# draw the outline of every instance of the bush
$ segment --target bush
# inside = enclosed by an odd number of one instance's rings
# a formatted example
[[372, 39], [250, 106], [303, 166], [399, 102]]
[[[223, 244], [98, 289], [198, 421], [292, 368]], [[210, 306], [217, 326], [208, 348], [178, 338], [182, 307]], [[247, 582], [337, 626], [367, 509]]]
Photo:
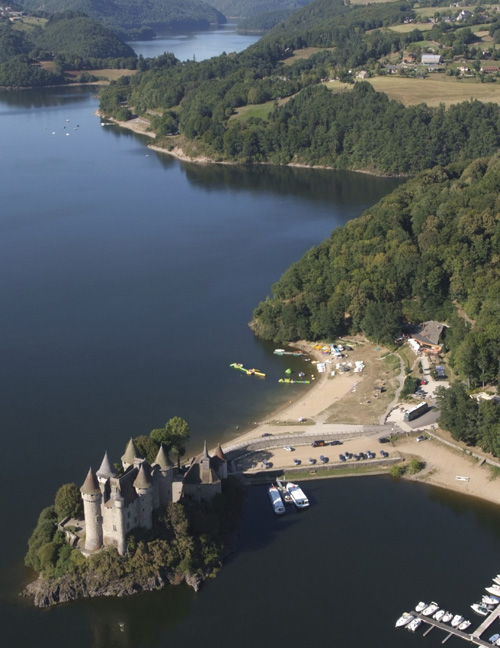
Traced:
[[395, 464], [393, 465], [392, 465], [389, 471], [390, 476], [395, 479], [398, 479], [402, 477], [405, 471], [405, 469], [403, 465], [399, 464]]

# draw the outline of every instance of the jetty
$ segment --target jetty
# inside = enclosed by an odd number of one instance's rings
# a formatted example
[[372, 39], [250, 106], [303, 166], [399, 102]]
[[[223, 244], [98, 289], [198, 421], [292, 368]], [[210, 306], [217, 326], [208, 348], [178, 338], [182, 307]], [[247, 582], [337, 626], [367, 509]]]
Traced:
[[498, 618], [500, 615], [500, 604], [495, 609], [491, 611], [489, 615], [484, 618], [483, 622], [479, 625], [477, 629], [470, 633], [466, 631], [462, 631], [457, 627], [453, 627], [447, 623], [444, 623], [414, 610], [410, 613], [420, 619], [429, 626], [424, 632], [424, 636], [428, 634], [433, 628], [437, 628], [447, 633], [442, 641], [443, 645], [452, 636], [456, 636], [479, 646], [493, 647], [490, 641], [480, 638]]

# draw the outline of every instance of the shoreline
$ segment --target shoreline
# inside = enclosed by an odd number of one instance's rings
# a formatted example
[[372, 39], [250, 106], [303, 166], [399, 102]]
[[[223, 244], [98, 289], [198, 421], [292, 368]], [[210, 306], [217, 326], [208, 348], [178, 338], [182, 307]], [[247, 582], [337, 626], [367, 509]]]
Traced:
[[[309, 456], [318, 459], [321, 453], [331, 457], [330, 465], [338, 463], [337, 456], [347, 450], [353, 453], [365, 452], [370, 449], [378, 454], [381, 449], [389, 451], [391, 457], [400, 457], [406, 464], [415, 458], [425, 463], [424, 469], [415, 475], [404, 476], [403, 479], [430, 485], [500, 505], [500, 481], [496, 482], [498, 468], [494, 465], [495, 459], [478, 448], [471, 448], [453, 440], [448, 433], [437, 428], [431, 431], [432, 425], [414, 428], [404, 423], [398, 424], [399, 430], [394, 442], [379, 445], [377, 438], [390, 435], [391, 424], [384, 426], [365, 426], [379, 430], [374, 432], [365, 430], [363, 425], [331, 424], [326, 422], [328, 408], [348, 394], [351, 388], [352, 376], [337, 376], [330, 381], [327, 374], [318, 373], [305, 392], [274, 410], [268, 415], [257, 421], [255, 425], [250, 424], [223, 445], [224, 451], [241, 443], [251, 441], [260, 442], [263, 436], [271, 435], [272, 443], [263, 450], [252, 450], [245, 459], [249, 475], [266, 472], [261, 466], [262, 458], [272, 462], [271, 473], [282, 470], [294, 469], [293, 458], [301, 459], [302, 471], [306, 467], [318, 471], [313, 475], [304, 472], [304, 478], [299, 472], [296, 479], [315, 479], [349, 477], [356, 476], [354, 472], [322, 475], [319, 460], [316, 466], [306, 466]], [[330, 437], [342, 439], [342, 446], [311, 448], [311, 441]], [[300, 348], [306, 344], [306, 353], [315, 360], [322, 359], [321, 353], [312, 349], [310, 343], [301, 342], [289, 347]], [[275, 439], [281, 435], [289, 439], [291, 435], [296, 435], [296, 441], [283, 440], [285, 444], [292, 444], [294, 452], [286, 451]], [[364, 462], [350, 465], [353, 469], [356, 464], [361, 468], [358, 475], [365, 476], [370, 463]], [[428, 436], [422, 443], [415, 440], [422, 435]], [[305, 424], [298, 423], [299, 418], [305, 419]], [[455, 479], [466, 476], [468, 481]], [[361, 381], [364, 374], [359, 374]]]
[[[181, 161], [186, 162], [209, 165], [209, 164], [220, 165], [237, 166], [243, 164], [238, 162], [225, 160], [218, 161], [205, 155], [190, 156], [180, 145], [173, 143], [171, 150], [152, 144], [147, 144], [148, 148], [159, 153], [169, 155]], [[145, 118], [137, 117], [127, 121], [120, 121], [110, 117], [104, 117], [97, 109], [95, 114], [99, 117], [138, 134], [145, 135], [152, 138], [156, 138], [156, 133], [150, 130], [146, 130], [150, 125]], [[284, 165], [272, 165], [268, 162], [262, 162], [258, 165], [280, 166], [284, 168], [300, 168], [316, 170], [340, 171], [340, 169], [325, 165], [308, 165], [304, 163], [294, 162]], [[399, 174], [392, 175], [368, 169], [342, 169], [342, 171], [346, 171], [383, 178], [409, 178], [410, 176]], [[139, 125], [142, 121], [146, 126]], [[252, 166], [257, 165], [257, 163], [252, 163]]]

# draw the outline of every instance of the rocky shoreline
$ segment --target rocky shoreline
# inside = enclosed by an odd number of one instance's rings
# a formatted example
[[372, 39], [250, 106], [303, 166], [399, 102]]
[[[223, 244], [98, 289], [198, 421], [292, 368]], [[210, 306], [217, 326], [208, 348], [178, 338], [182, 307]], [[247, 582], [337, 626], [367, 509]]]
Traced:
[[41, 576], [27, 586], [20, 596], [32, 598], [35, 607], [44, 608], [84, 598], [105, 597], [111, 596], [120, 597], [132, 595], [141, 592], [153, 591], [162, 589], [169, 585], [178, 585], [184, 582], [198, 592], [205, 577], [199, 574], [188, 574], [183, 576], [163, 571], [153, 576], [141, 577], [131, 576], [106, 582], [98, 578], [89, 577], [81, 579], [76, 575], [65, 575], [57, 579], [46, 580]]

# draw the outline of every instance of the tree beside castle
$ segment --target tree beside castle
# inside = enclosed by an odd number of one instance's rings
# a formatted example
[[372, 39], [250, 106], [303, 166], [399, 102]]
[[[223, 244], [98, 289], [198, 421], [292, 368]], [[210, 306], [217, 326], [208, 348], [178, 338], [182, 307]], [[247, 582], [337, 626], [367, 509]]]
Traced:
[[35, 604], [42, 607], [82, 597], [106, 595], [124, 595], [143, 590], [150, 590], [185, 581], [197, 589], [204, 578], [214, 575], [220, 567], [222, 557], [228, 549], [228, 538], [237, 530], [243, 499], [242, 488], [228, 474], [228, 462], [219, 444], [213, 456], [209, 455], [206, 442], [202, 453], [192, 459], [187, 469], [182, 471], [175, 468], [163, 445], [159, 444], [156, 456], [150, 464], [142, 455], [132, 438], [127, 445], [120, 464], [112, 465], [106, 452], [98, 470], [90, 468], [81, 487], [67, 483], [58, 490], [54, 505], [43, 510], [28, 545], [25, 563], [39, 573], [38, 579], [26, 588], [25, 594], [34, 597]]

